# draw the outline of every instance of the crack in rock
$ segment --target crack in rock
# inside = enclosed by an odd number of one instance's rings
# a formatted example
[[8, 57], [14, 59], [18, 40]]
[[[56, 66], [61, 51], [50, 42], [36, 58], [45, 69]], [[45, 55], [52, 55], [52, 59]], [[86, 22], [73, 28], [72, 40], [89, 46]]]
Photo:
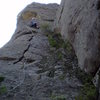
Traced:
[[43, 21], [54, 22], [54, 19], [43, 19]]
[[58, 21], [58, 24], [60, 22], [64, 9], [65, 5], [65, 1], [64, 1], [60, 14]]
[[16, 58], [10, 57], [0, 57], [0, 60], [8, 61], [12, 61], [17, 59]]
[[32, 34], [30, 31], [29, 32], [25, 32], [15, 37], [17, 38], [14, 39], [17, 39], [22, 36], [25, 35]]
[[15, 64], [22, 61], [24, 59], [24, 55], [29, 49], [31, 45], [31, 43], [30, 43], [33, 38], [33, 36], [30, 36], [32, 37], [28, 40], [29, 42], [29, 43], [27, 47], [24, 51], [21, 57], [15, 62], [12, 64]]

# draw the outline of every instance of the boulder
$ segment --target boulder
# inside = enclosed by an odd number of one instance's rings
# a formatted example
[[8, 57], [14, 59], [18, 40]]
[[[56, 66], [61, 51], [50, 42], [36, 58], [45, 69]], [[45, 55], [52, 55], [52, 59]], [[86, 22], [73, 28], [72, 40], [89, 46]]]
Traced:
[[78, 59], [78, 63], [80, 68], [88, 73], [91, 73], [93, 76], [96, 73], [100, 65], [100, 1], [98, 0], [62, 0], [61, 4], [57, 13], [57, 17], [54, 25], [55, 27], [55, 29], [59, 29], [59, 32], [61, 32], [62, 36], [64, 39], [69, 41], [72, 45], [74, 49]]

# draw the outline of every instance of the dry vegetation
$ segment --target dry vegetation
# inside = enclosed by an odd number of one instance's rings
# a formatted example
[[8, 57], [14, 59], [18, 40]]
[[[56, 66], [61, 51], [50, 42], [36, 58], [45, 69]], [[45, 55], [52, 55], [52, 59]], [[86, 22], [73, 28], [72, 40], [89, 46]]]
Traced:
[[22, 17], [24, 20], [28, 20], [32, 18], [33, 17], [37, 17], [37, 13], [33, 11], [28, 11], [24, 13], [23, 12]]

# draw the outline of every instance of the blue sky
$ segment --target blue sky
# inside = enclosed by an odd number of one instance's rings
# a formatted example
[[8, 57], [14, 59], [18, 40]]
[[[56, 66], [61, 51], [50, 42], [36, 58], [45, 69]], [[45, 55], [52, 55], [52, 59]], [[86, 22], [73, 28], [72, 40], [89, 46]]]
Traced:
[[15, 30], [16, 26], [16, 19], [19, 12], [29, 4], [33, 2], [46, 3], [46, 4], [49, 3], [56, 3], [60, 4], [60, 1], [62, 0], [2, 0], [0, 3], [0, 48], [9, 41], [11, 37]]

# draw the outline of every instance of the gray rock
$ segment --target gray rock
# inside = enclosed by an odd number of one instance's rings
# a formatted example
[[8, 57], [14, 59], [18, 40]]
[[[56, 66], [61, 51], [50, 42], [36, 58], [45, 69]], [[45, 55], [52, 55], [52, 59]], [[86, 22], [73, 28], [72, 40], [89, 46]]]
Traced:
[[[0, 75], [4, 75], [5, 79], [1, 84], [0, 82], [0, 86], [5, 85], [7, 89], [7, 93], [3, 94], [0, 94], [0, 100], [51, 100], [51, 97], [64, 95], [64, 97], [68, 100], [74, 100], [75, 98], [78, 94], [81, 88], [81, 83], [74, 74], [72, 75], [67, 76], [66, 74], [71, 74], [71, 71], [73, 71], [73, 65], [69, 62], [73, 62], [72, 60], [67, 57], [63, 59], [59, 60], [57, 57], [57, 52], [60, 51], [64, 51], [61, 49], [57, 51], [56, 49], [51, 50], [51, 48], [49, 44], [48, 37], [39, 29], [29, 28], [28, 24], [33, 16], [35, 16], [40, 25], [47, 23], [51, 25], [53, 25], [53, 24], [58, 6], [57, 4], [47, 4], [49, 5], [33, 3], [29, 5], [18, 15], [18, 18], [17, 27], [15, 32], [11, 39], [4, 47], [0, 49]], [[67, 66], [63, 64], [67, 61], [67, 59], [70, 64], [70, 70], [68, 70]], [[69, 56], [64, 53], [64, 55]], [[32, 10], [32, 14], [30, 13]]]
[[57, 16], [55, 23], [55, 29], [57, 29], [58, 28], [62, 35], [64, 39], [69, 41], [72, 45], [74, 49], [78, 59], [79, 67], [84, 70], [88, 73], [92, 73], [93, 76], [97, 71], [99, 67], [100, 63], [100, 45], [99, 47], [100, 41], [100, 28], [99, 30], [100, 24], [100, 5], [99, 0], [62, 0], [60, 7], [58, 11]]

